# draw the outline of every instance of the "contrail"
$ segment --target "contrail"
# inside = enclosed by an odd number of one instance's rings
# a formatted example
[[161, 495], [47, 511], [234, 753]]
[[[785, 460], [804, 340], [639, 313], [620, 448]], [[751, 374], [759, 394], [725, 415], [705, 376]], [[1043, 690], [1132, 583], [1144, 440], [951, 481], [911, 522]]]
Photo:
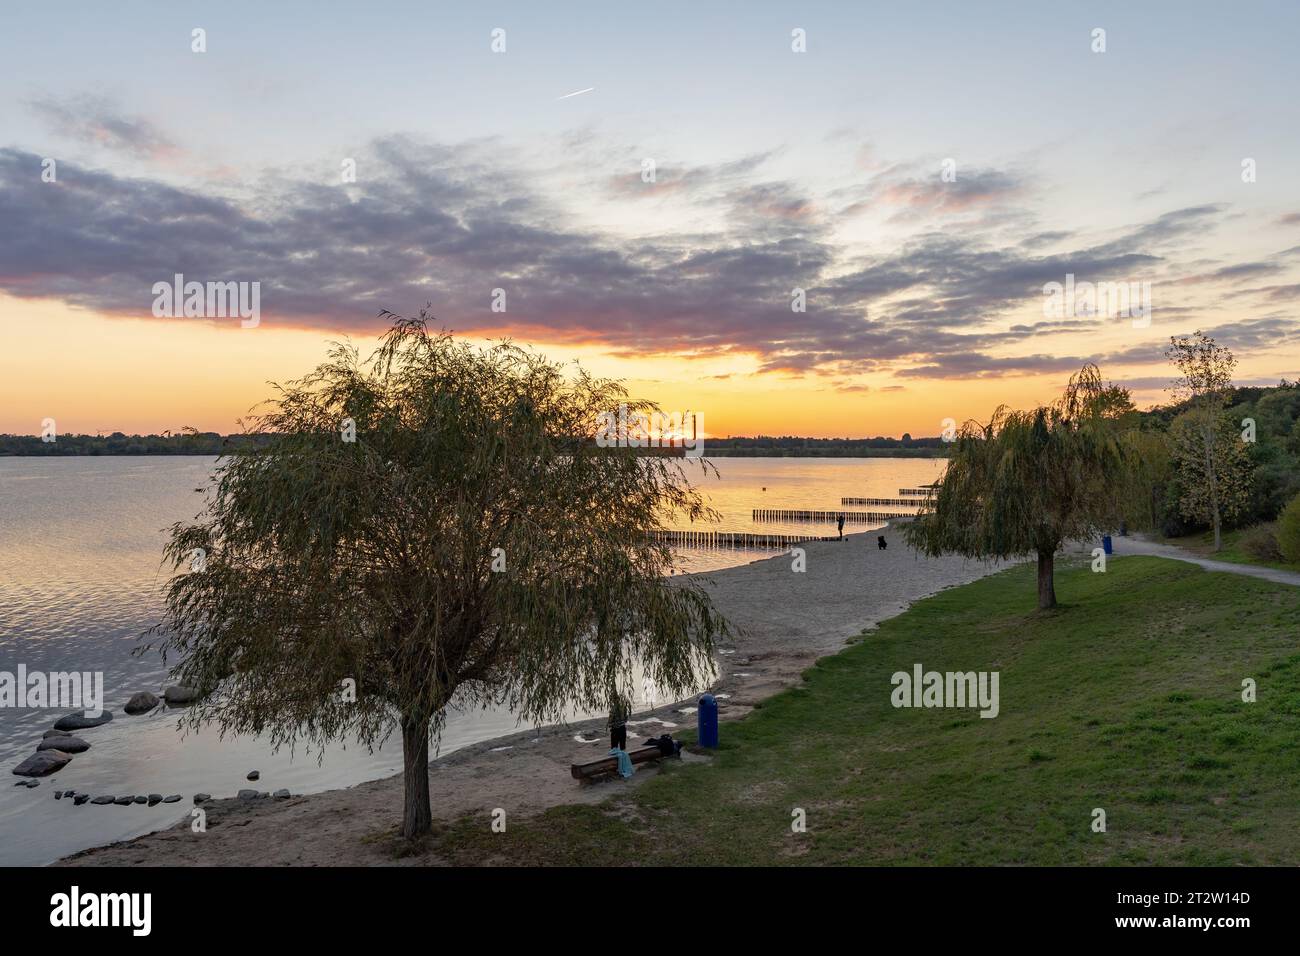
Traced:
[[588, 93], [594, 91], [594, 87], [593, 87], [575, 91], [556, 98], [559, 99], [563, 99]]

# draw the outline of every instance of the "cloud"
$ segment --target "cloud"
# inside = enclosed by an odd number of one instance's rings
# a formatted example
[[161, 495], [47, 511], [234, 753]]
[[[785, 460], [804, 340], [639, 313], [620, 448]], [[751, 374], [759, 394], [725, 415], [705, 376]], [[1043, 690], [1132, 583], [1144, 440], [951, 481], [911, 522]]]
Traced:
[[1257, 289], [1246, 290], [1255, 293], [1265, 294], [1270, 301], [1279, 302], [1290, 302], [1300, 298], [1300, 282], [1286, 285], [1268, 286]]
[[[38, 155], [0, 148], [0, 290], [22, 297], [52, 297], [106, 313], [148, 317], [154, 284], [181, 273], [193, 281], [260, 281], [262, 324], [370, 334], [381, 329], [380, 308], [409, 314], [428, 301], [445, 326], [464, 333], [509, 334], [544, 343], [597, 343], [616, 355], [668, 354], [686, 361], [705, 357], [752, 356], [764, 374], [851, 376], [882, 370], [913, 378], [979, 378], [1075, 370], [1088, 356], [1053, 356], [1050, 337], [1095, 328], [1096, 321], [1000, 324], [1011, 311], [1042, 300], [1042, 286], [1072, 273], [1082, 281], [1139, 279], [1176, 264], [1181, 242], [1196, 241], [1223, 216], [1219, 205], [1187, 207], [1129, 227], [1117, 237], [1065, 251], [1070, 233], [1033, 231], [1002, 242], [978, 227], [942, 232], [925, 226], [886, 251], [863, 254], [837, 242], [824, 199], [794, 183], [760, 177], [767, 153], [667, 173], [682, 195], [717, 213], [709, 229], [630, 238], [579, 225], [553, 192], [497, 142], [434, 144], [388, 136], [359, 151], [357, 183], [344, 185], [284, 174], [266, 178], [236, 197], [61, 163], [58, 183], [41, 183]], [[991, 172], [970, 175], [970, 183], [928, 208], [962, 208], [1012, 199], [1024, 186], [1021, 178]], [[1255, 263], [1217, 265], [1223, 283], [1267, 272]], [[136, 128], [117, 139], [147, 151], [164, 140]], [[791, 311], [792, 289], [806, 290], [807, 312]], [[506, 290], [506, 313], [490, 310], [496, 288]], [[1276, 331], [1295, 323], [1269, 316]], [[1020, 343], [1028, 355], [1001, 354]], [[1142, 361], [1161, 361], [1151, 346]]]
[[1089, 360], [1089, 356], [1057, 356], [1042, 354], [1002, 358], [976, 353], [964, 353], [945, 356], [942, 362], [901, 369], [895, 372], [896, 376], [912, 378], [998, 378], [1010, 374], [1036, 374], [1073, 371], [1077, 370]]
[[618, 197], [643, 199], [660, 198], [671, 195], [687, 195], [698, 201], [720, 199], [726, 191], [746, 182], [757, 170], [775, 155], [775, 151], [765, 151], [722, 163], [679, 167], [655, 164], [653, 182], [646, 182], [640, 161], [630, 164], [632, 171], [609, 177], [606, 184], [610, 192]]
[[1262, 276], [1271, 275], [1282, 271], [1287, 267], [1277, 262], [1246, 262], [1220, 268], [1207, 273], [1190, 276], [1177, 280], [1177, 284], [1188, 285], [1210, 282], [1240, 282]]
[[71, 139], [141, 158], [156, 160], [167, 159], [179, 155], [180, 149], [148, 120], [121, 115], [109, 101], [101, 97], [85, 95], [61, 102], [48, 98], [37, 98], [29, 101], [29, 106], [54, 132]]
[[1292, 318], [1284, 316], [1272, 316], [1229, 323], [1205, 329], [1205, 333], [1215, 339], [1219, 344], [1227, 346], [1238, 352], [1249, 352], [1270, 351], [1288, 344], [1300, 342], [1300, 326]]
[[909, 178], [881, 184], [874, 194], [874, 201], [888, 205], [906, 207], [910, 213], [921, 210], [939, 213], [963, 212], [975, 207], [999, 203], [1020, 194], [1024, 188], [1024, 182], [1004, 171], [978, 170], [961, 171], [952, 182], [944, 182], [937, 172], [932, 176], [920, 178]]
[[1139, 248], [1153, 252], [1201, 233], [1216, 225], [1215, 219], [1221, 219], [1227, 207], [1222, 204], [1203, 204], [1171, 211], [1160, 215], [1156, 219], [1128, 230], [1120, 237], [1098, 248], [1100, 254], [1109, 254], [1135, 250]]

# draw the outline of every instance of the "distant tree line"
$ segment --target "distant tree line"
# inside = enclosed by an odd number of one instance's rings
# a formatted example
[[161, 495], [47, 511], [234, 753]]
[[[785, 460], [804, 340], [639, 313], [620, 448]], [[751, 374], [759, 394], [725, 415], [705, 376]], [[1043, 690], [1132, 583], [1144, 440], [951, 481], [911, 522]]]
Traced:
[[[1227, 387], [1215, 400], [1218, 407], [1208, 410], [1191, 397], [1141, 413], [1143, 427], [1169, 436], [1173, 452], [1172, 461], [1155, 486], [1155, 526], [1169, 537], [1213, 529], [1213, 491], [1220, 494], [1221, 525], [1226, 528], [1242, 527], [1275, 520], [1288, 503], [1300, 495], [1300, 383], [1283, 380], [1275, 387]], [[1209, 415], [1217, 426], [1211, 431], [1197, 426]], [[1205, 436], [1211, 439], [1207, 468]]]
[[[239, 448], [266, 444], [265, 436], [242, 434], [223, 436], [214, 432], [200, 432], [190, 429], [175, 434], [153, 435], [128, 435], [118, 432], [103, 436], [81, 435], [58, 435], [54, 442], [45, 442], [38, 436], [0, 435], [0, 456], [104, 455], [223, 455]], [[848, 438], [750, 437], [709, 438], [705, 442], [705, 456], [730, 457], [937, 457], [946, 453], [946, 445], [939, 437], [914, 439], [906, 434], [900, 439], [882, 437], [853, 439]]]
[[265, 437], [256, 435], [224, 435], [187, 429], [180, 432], [160, 435], [127, 435], [118, 431], [107, 435], [57, 435], [54, 441], [44, 441], [40, 436], [0, 434], [0, 456], [48, 456], [167, 455], [201, 455], [221, 456], [242, 448], [256, 447], [265, 442]]
[[877, 437], [871, 438], [811, 438], [791, 436], [771, 437], [773, 436], [709, 438], [705, 441], [705, 457], [941, 457], [946, 455], [949, 446], [939, 437], [915, 438], [906, 433], [900, 438]]

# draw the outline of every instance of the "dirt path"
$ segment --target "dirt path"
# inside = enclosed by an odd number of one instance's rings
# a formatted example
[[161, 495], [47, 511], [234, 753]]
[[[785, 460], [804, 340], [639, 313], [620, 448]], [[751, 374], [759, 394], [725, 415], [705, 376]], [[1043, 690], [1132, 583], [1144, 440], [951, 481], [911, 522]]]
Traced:
[[[843, 542], [811, 542], [806, 545], [806, 572], [793, 572], [790, 554], [703, 575], [717, 607], [740, 629], [735, 641], [721, 647], [716, 685], [723, 720], [743, 716], [760, 700], [798, 682], [802, 671], [819, 657], [836, 652], [864, 629], [898, 613], [920, 597], [979, 578], [999, 567], [956, 557], [926, 559], [906, 548], [897, 532], [887, 529], [888, 550], [878, 550], [875, 532], [847, 536]], [[402, 816], [401, 775], [342, 789], [282, 800], [217, 800], [205, 804], [207, 831], [194, 834], [188, 817], [167, 830], [70, 856], [54, 865], [383, 865], [438, 862], [429, 858], [395, 861], [381, 838], [392, 831]], [[531, 815], [558, 804], [600, 801], [625, 786], [635, 786], [658, 771], [641, 770], [630, 780], [583, 786], [570, 777], [569, 764], [602, 756], [608, 747], [602, 720], [525, 732], [462, 749], [431, 763], [430, 778], [434, 817], [447, 822], [468, 813], [482, 813], [485, 828], [495, 808], [505, 809], [507, 817]], [[635, 715], [629, 726], [629, 742], [695, 723], [693, 700]]]

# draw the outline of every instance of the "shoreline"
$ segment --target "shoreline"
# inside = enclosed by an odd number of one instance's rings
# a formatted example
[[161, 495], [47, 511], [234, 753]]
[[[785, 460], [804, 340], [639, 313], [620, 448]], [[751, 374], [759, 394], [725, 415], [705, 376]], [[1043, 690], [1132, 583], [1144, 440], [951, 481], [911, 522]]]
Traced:
[[[895, 526], [845, 535], [844, 540], [806, 543], [806, 572], [792, 573], [790, 555], [782, 554], [725, 569], [688, 575], [703, 582], [718, 609], [737, 627], [732, 640], [717, 647], [718, 676], [708, 689], [719, 697], [719, 721], [739, 720], [765, 699], [800, 682], [803, 671], [820, 657], [838, 652], [872, 626], [905, 610], [915, 601], [946, 588], [964, 584], [1009, 565], [954, 557], [925, 558], [905, 546]], [[400, 822], [403, 794], [401, 773], [348, 787], [284, 799], [240, 800], [232, 796], [203, 803], [208, 831], [192, 833], [189, 814], [172, 825], [132, 839], [83, 850], [53, 862], [50, 866], [319, 865], [426, 865], [440, 861], [427, 857], [394, 858], [382, 845]], [[468, 813], [481, 812], [486, 827], [494, 810], [505, 809], [507, 816], [531, 816], [558, 805], [599, 802], [660, 772], [655, 765], [644, 766], [630, 779], [583, 784], [570, 778], [569, 764], [603, 756], [608, 748], [604, 717], [499, 736], [430, 760], [430, 788], [435, 824], [448, 823]], [[693, 698], [637, 712], [629, 722], [629, 744], [695, 725]], [[683, 750], [683, 759], [708, 761], [712, 757]], [[878, 533], [891, 541], [887, 551], [875, 547]]]

